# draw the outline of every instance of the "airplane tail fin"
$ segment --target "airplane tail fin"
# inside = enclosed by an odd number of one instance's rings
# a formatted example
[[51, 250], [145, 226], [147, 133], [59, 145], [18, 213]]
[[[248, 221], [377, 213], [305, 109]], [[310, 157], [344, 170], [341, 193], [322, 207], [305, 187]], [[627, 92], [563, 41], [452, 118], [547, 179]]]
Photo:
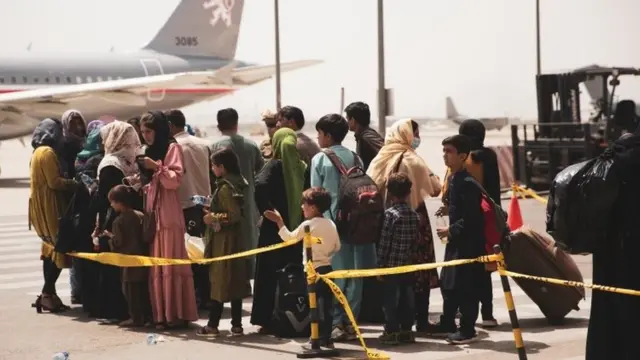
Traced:
[[164, 53], [182, 56], [192, 56], [215, 57], [229, 61], [235, 57], [243, 8], [245, 0], [182, 0], [164, 25], [155, 36], [144, 48]]
[[459, 117], [460, 114], [458, 112], [455, 106], [451, 97], [446, 97], [446, 118], [449, 119], [453, 119]]

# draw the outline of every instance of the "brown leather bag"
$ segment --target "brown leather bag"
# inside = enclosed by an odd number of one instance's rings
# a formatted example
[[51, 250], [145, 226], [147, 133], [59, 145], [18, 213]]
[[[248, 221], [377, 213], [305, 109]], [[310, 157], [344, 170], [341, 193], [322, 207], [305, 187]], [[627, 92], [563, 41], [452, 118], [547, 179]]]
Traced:
[[[145, 211], [143, 217], [142, 221], [143, 233], [143, 241], [147, 243], [153, 243], [156, 233], [157, 226], [156, 213], [155, 207], [158, 199], [160, 190], [159, 186], [158, 186], [152, 203], [149, 211]], [[144, 195], [144, 209], [147, 210], [147, 202], [148, 200], [146, 192]]]

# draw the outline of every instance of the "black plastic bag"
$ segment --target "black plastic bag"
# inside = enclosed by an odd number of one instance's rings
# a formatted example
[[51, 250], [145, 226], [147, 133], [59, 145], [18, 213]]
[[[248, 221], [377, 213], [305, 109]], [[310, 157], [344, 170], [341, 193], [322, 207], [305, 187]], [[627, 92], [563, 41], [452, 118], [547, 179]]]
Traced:
[[551, 186], [548, 198], [546, 214], [546, 230], [554, 239], [559, 247], [565, 250], [569, 249], [571, 229], [567, 215], [571, 206], [570, 193], [570, 187], [576, 183], [574, 179], [586, 171], [595, 160], [595, 159], [582, 162], [571, 165], [557, 174]]

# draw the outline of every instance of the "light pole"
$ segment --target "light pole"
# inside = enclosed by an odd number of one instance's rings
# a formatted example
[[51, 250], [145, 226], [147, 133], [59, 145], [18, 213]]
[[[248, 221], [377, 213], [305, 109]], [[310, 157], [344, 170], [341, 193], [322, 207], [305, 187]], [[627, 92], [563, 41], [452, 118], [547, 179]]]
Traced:
[[536, 59], [537, 71], [537, 75], [541, 75], [541, 52], [540, 29], [540, 0], [535, 0], [536, 23]]
[[274, 12], [275, 34], [275, 62], [276, 70], [275, 68], [276, 96], [276, 109], [279, 110], [281, 109], [281, 82], [280, 55], [279, 22], [279, 0], [274, 0]]
[[382, 137], [384, 137], [386, 132], [386, 112], [387, 106], [386, 102], [385, 79], [384, 44], [384, 23], [383, 0], [377, 0], [377, 24], [378, 46], [378, 130]]

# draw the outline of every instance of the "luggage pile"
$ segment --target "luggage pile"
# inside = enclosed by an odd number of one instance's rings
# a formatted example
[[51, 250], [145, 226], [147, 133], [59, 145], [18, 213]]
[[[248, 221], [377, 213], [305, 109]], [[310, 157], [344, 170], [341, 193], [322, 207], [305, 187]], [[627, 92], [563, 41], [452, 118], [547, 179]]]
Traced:
[[[572, 257], [557, 246], [553, 239], [528, 228], [524, 227], [519, 230], [510, 234], [503, 244], [503, 252], [507, 269], [511, 271], [533, 276], [553, 278], [579, 282], [583, 282], [583, 278], [581, 273]], [[573, 310], [579, 310], [578, 304], [585, 296], [584, 288], [570, 287], [519, 278], [513, 279], [527, 295], [538, 306], [551, 325], [561, 324], [568, 313]]]

